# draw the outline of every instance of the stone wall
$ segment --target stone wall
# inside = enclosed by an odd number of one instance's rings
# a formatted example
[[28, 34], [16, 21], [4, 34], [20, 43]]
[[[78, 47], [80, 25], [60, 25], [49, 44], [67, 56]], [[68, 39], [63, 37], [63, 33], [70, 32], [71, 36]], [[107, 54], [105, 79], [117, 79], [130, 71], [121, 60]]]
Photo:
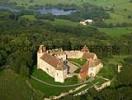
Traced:
[[65, 51], [65, 52], [67, 56], [67, 58], [71, 58], [75, 59], [82, 58], [83, 54], [83, 52], [75, 50], [76, 51]]
[[[53, 77], [56, 82], [62, 82], [63, 84], [65, 77], [66, 79], [67, 73], [67, 69], [63, 70], [56, 70], [55, 67], [52, 66], [43, 60], [42, 61], [41, 57], [43, 54], [44, 53], [39, 53], [38, 51], [37, 56], [37, 68], [40, 69], [41, 69], [45, 72], [52, 77]], [[65, 58], [67, 56], [61, 56]]]
[[67, 69], [63, 70], [56, 70], [55, 73], [55, 79], [54, 77], [55, 81], [55, 82], [59, 82], [63, 83], [65, 78], [66, 78], [67, 73]]
[[37, 61], [38, 65], [37, 68], [40, 69], [42, 69], [44, 71], [52, 77], [54, 77], [55, 72], [55, 68], [41, 59], [38, 59], [38, 63]]
[[103, 66], [103, 64], [101, 62], [100, 64], [94, 67], [89, 67], [88, 74], [88, 76], [95, 77], [98, 72], [100, 71]]
[[61, 55], [56, 55], [56, 57], [63, 60], [64, 61], [65, 61], [67, 56], [65, 55], [67, 54], [59, 54]]

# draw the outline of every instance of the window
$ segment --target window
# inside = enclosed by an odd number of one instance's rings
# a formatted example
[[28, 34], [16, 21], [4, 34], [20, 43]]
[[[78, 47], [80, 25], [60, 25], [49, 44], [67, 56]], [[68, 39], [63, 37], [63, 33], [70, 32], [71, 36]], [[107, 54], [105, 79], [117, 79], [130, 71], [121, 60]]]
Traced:
[[49, 73], [49, 69], [47, 68], [46, 69]]

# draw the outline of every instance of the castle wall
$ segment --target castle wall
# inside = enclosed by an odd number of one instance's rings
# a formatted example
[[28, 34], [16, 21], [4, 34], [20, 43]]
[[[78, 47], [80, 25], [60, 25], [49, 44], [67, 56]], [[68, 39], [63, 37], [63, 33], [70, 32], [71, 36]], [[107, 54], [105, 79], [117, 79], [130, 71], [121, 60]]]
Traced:
[[66, 54], [59, 54], [61, 55], [57, 55], [56, 57], [63, 60], [64, 62], [66, 59]]
[[89, 67], [88, 72], [88, 76], [93, 77], [97, 76], [96, 75], [100, 70], [103, 66], [101, 62], [99, 65], [93, 67]]
[[82, 58], [83, 54], [83, 52], [79, 51], [65, 51], [65, 52], [67, 56], [67, 58], [71, 58], [74, 59], [77, 58], [75, 59]]
[[40, 57], [44, 54], [42, 53], [37, 52], [37, 68], [39, 69], [41, 66], [41, 60]]
[[42, 69], [44, 71], [52, 77], [54, 77], [55, 72], [55, 68], [41, 59], [39, 59], [38, 62], [38, 69]]
[[66, 77], [67, 73], [67, 69], [63, 70], [56, 70], [55, 75], [55, 82], [59, 82], [64, 83], [64, 81]]

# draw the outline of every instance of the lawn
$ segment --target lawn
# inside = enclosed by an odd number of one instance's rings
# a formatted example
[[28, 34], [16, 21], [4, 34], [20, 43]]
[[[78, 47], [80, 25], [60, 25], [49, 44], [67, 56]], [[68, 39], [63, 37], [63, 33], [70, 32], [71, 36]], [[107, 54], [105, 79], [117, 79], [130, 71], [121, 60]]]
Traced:
[[64, 83], [55, 82], [54, 79], [55, 78], [53, 78], [43, 71], [39, 69], [37, 69], [39, 70], [35, 69], [32, 75], [33, 76], [48, 83], [56, 85], [64, 85], [62, 86], [67, 85], [75, 84], [79, 82], [77, 78], [78, 77], [67, 78]]
[[69, 59], [69, 61], [73, 62], [75, 64], [80, 66], [80, 67], [84, 65], [85, 64], [87, 60], [85, 59]]
[[119, 37], [125, 34], [132, 33], [132, 27], [119, 27], [115, 28], [99, 28], [99, 31], [104, 32], [110, 36], [113, 37]]
[[[68, 91], [73, 88], [76, 88], [74, 86], [72, 87], [55, 87], [46, 85], [37, 81], [33, 79], [30, 80], [30, 81], [33, 87], [38, 90], [44, 93], [44, 95], [48, 97], [49, 96], [59, 95], [60, 93]], [[45, 82], [55, 85], [62, 85], [60, 86], [71, 85], [79, 83], [78, 82], [78, 81], [77, 77], [73, 77], [68, 79], [66, 79], [64, 83], [58, 83], [53, 81], [55, 80], [43, 71], [41, 70], [36, 70], [38, 69], [34, 70], [33, 75], [34, 76], [39, 79]], [[48, 90], [50, 91], [47, 91]]]
[[26, 79], [25, 79], [20, 76], [16, 74], [11, 70], [9, 69], [4, 69], [6, 70], [2, 70], [0, 73], [0, 99], [3, 100], [29, 100], [33, 99], [36, 100], [40, 100], [39, 95], [33, 92], [26, 83]]
[[106, 78], [111, 79], [117, 74], [117, 66], [115, 65], [111, 65], [113, 64], [109, 65], [111, 64], [104, 64], [103, 68], [101, 70], [98, 74], [98, 76], [102, 76]]

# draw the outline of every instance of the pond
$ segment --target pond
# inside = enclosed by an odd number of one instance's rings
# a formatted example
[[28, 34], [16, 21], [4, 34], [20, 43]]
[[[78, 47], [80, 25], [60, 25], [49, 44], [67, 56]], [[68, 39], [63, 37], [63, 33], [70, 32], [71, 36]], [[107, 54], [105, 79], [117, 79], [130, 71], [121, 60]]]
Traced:
[[50, 13], [50, 14], [58, 16], [63, 15], [69, 15], [77, 11], [75, 10], [70, 10], [72, 9], [67, 10], [56, 8], [46, 8], [44, 7], [37, 10], [40, 14], [46, 14]]
[[20, 12], [20, 9], [15, 8], [13, 7], [0, 5], [0, 10], [8, 10], [15, 13]]
[[[51, 14], [56, 16], [65, 15], [69, 15], [77, 11], [78, 10], [72, 9], [67, 9], [67, 10], [59, 8], [51, 7], [52, 8], [41, 7], [43, 8], [32, 9], [34, 8], [27, 9], [23, 9], [26, 10], [37, 13], [42, 15], [47, 14]], [[12, 12], [17, 13], [22, 11], [23, 10], [19, 8], [15, 8], [13, 7], [0, 5], [0, 10], [8, 10]]]

